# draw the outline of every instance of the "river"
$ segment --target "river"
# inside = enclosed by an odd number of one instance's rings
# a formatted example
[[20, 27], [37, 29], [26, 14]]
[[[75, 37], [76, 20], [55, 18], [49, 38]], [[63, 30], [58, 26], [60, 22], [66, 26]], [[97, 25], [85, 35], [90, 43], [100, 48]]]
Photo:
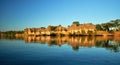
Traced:
[[95, 37], [91, 36], [71, 37], [59, 37], [41, 36], [37, 37], [31, 36], [22, 38], [8, 37], [4, 37], [0, 38], [0, 65], [120, 65], [120, 38], [118, 37], [107, 37], [99, 36]]

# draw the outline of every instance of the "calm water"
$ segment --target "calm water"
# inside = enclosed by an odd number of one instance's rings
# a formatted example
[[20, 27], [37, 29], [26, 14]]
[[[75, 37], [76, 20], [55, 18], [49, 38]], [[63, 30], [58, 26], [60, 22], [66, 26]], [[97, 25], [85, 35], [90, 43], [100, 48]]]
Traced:
[[0, 65], [120, 65], [120, 38], [118, 37], [108, 37], [110, 38], [102, 37], [25, 37], [24, 39], [22, 38], [13, 38], [9, 37], [11, 38], [1, 38], [0, 41]]

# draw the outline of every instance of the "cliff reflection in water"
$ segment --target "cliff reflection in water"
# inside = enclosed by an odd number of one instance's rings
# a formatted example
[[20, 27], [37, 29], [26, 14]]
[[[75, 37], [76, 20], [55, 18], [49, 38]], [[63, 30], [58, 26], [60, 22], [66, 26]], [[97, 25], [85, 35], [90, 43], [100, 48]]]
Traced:
[[119, 52], [120, 50], [119, 45], [120, 47], [120, 38], [118, 37], [108, 37], [98, 36], [96, 37], [92, 36], [88, 36], [74, 37], [58, 37], [44, 36], [34, 37], [36, 36], [29, 36], [24, 38], [26, 43], [37, 43], [44, 44], [48, 44], [48, 46], [50, 46], [55, 45], [60, 46], [64, 44], [72, 45], [70, 46], [74, 49], [72, 50], [79, 50], [80, 47], [89, 47], [87, 48], [96, 47], [105, 48], [112, 51], [117, 52]]

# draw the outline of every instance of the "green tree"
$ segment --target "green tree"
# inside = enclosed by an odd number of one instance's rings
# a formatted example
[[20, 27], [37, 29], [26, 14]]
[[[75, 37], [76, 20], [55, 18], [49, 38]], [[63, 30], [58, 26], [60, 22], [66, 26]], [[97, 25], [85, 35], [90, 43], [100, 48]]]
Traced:
[[110, 28], [113, 28], [116, 32], [116, 30], [120, 30], [120, 19], [115, 19], [117, 20], [112, 20], [106, 23], [98, 24], [96, 25], [96, 29], [99, 30], [105, 30], [109, 32], [111, 31]]
[[57, 26], [51, 26], [51, 30], [54, 31], [55, 31], [56, 27]]
[[119, 30], [120, 28], [119, 29], [120, 23], [120, 19], [115, 19], [117, 20], [112, 20], [109, 22], [107, 23], [111, 23], [111, 26], [109, 27], [114, 28], [114, 31]]
[[82, 34], [86, 34], [85, 30], [82, 30], [81, 32]]
[[73, 24], [76, 24], [78, 26], [79, 25], [79, 21], [74, 21]]
[[88, 33], [89, 34], [93, 34], [93, 31], [88, 30], [87, 34]]
[[99, 24], [97, 24], [96, 27], [97, 30], [103, 30], [102, 26]]
[[43, 29], [45, 29], [45, 27], [40, 27]]

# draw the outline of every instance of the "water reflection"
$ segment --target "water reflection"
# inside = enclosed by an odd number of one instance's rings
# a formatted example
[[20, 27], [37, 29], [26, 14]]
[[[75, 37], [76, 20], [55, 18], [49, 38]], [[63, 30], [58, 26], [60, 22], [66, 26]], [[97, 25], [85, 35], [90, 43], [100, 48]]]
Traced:
[[58, 37], [44, 36], [34, 37], [36, 36], [27, 36], [29, 37], [25, 37], [24, 39], [26, 43], [37, 43], [44, 44], [48, 44], [48, 46], [54, 46], [52, 45], [62, 46], [63, 44], [67, 44], [71, 46], [73, 49], [73, 50], [77, 51], [75, 50], [79, 50], [80, 47], [86, 47], [90, 48], [93, 47], [104, 48], [108, 50], [114, 51], [115, 52], [119, 52], [120, 50], [119, 46], [120, 48], [120, 37], [108, 37], [98, 36], [96, 37], [92, 36], [88, 36], [74, 37], [66, 37], [68, 36], [64, 37]]
[[120, 51], [119, 46], [120, 46], [120, 42], [113, 40], [104, 40], [106, 41], [102, 41], [96, 42], [96, 47], [100, 47], [105, 48], [108, 50], [114, 51], [115, 52], [119, 52]]
[[73, 50], [77, 51], [78, 49], [79, 51], [79, 48], [83, 47], [92, 48], [90, 47], [104, 48], [111, 51], [115, 52], [119, 52], [120, 50], [120, 37], [116, 37], [112, 36], [114, 37], [110, 37], [96, 36], [78, 36], [80, 37], [76, 36], [78, 37], [72, 37], [74, 36], [70, 37], [66, 36], [60, 37], [44, 36], [37, 36], [39, 37], [33, 36], [22, 37], [8, 36], [3, 36], [5, 37], [0, 37], [0, 39], [4, 39], [17, 40], [25, 40], [26, 45], [27, 44], [30, 43], [34, 43], [47, 44], [49, 46], [54, 46], [52, 45], [57, 46], [62, 46], [63, 44], [67, 44], [71, 46]]
[[13, 35], [9, 36], [5, 35], [7, 36], [0, 36], [0, 39], [4, 39], [15, 40], [24, 40], [24, 37], [22, 36], [15, 36]]

